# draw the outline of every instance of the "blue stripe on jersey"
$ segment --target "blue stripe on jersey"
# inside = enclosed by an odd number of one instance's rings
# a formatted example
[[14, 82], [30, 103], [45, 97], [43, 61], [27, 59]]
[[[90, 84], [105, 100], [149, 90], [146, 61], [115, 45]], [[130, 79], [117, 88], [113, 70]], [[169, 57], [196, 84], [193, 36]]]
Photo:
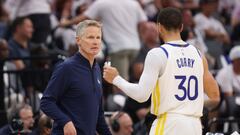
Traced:
[[197, 51], [200, 57], [202, 58], [202, 56], [199, 50], [199, 49], [196, 48]]
[[201, 59], [202, 57], [201, 52], [200, 51], [197, 47], [193, 46], [197, 51], [200, 57]]
[[170, 43], [166, 43], [166, 44], [177, 47], [185, 47], [189, 46], [188, 42], [187, 44], [182, 44], [184, 45], [180, 44], [176, 44]]
[[168, 59], [168, 53], [166, 49], [160, 46], [160, 47], [165, 53]]

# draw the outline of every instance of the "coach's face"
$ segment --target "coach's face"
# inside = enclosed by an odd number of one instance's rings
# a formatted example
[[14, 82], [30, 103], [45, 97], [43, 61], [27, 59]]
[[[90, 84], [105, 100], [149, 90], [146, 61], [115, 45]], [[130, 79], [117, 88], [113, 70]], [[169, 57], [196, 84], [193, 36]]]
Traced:
[[87, 27], [84, 31], [84, 34], [82, 36], [78, 36], [77, 39], [77, 43], [79, 47], [80, 51], [85, 57], [92, 58], [94, 57], [100, 52], [101, 48], [101, 41], [102, 33], [100, 28], [95, 26], [91, 26]]

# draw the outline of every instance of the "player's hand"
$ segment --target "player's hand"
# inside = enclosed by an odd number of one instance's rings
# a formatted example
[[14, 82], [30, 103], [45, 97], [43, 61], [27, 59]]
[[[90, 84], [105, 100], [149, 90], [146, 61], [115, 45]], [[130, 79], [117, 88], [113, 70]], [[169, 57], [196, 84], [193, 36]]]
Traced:
[[77, 133], [73, 123], [71, 121], [69, 122], [64, 125], [64, 135], [77, 135]]
[[116, 68], [114, 67], [110, 67], [112, 66], [105, 65], [104, 68], [103, 77], [107, 82], [112, 84], [114, 78], [119, 75], [119, 74]]

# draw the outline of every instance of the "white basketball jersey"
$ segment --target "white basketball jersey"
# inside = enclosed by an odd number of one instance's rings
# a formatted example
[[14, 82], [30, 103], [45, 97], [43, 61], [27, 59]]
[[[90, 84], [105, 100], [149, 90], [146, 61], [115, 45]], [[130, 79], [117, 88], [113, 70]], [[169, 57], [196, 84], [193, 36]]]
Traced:
[[203, 65], [201, 56], [197, 49], [193, 46], [188, 44], [184, 45], [170, 44], [165, 44], [160, 47], [164, 50], [168, 58], [165, 69], [162, 75], [158, 79], [155, 88], [152, 93], [151, 108], [151, 113], [159, 116], [165, 113], [174, 113], [181, 114], [198, 117], [202, 116], [203, 104], [204, 100], [203, 99], [203, 69]]

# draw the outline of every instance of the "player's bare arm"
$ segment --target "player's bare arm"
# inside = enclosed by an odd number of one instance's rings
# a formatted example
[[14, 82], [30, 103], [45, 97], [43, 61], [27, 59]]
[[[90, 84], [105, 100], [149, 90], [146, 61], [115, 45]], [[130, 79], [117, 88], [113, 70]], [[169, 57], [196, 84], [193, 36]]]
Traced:
[[219, 88], [216, 81], [215, 80], [211, 73], [209, 72], [207, 60], [206, 59], [204, 55], [202, 58], [203, 59], [204, 73], [203, 78], [204, 88], [204, 92], [206, 93], [210, 100], [206, 101], [204, 105], [209, 108], [212, 108], [218, 104], [220, 100]]

